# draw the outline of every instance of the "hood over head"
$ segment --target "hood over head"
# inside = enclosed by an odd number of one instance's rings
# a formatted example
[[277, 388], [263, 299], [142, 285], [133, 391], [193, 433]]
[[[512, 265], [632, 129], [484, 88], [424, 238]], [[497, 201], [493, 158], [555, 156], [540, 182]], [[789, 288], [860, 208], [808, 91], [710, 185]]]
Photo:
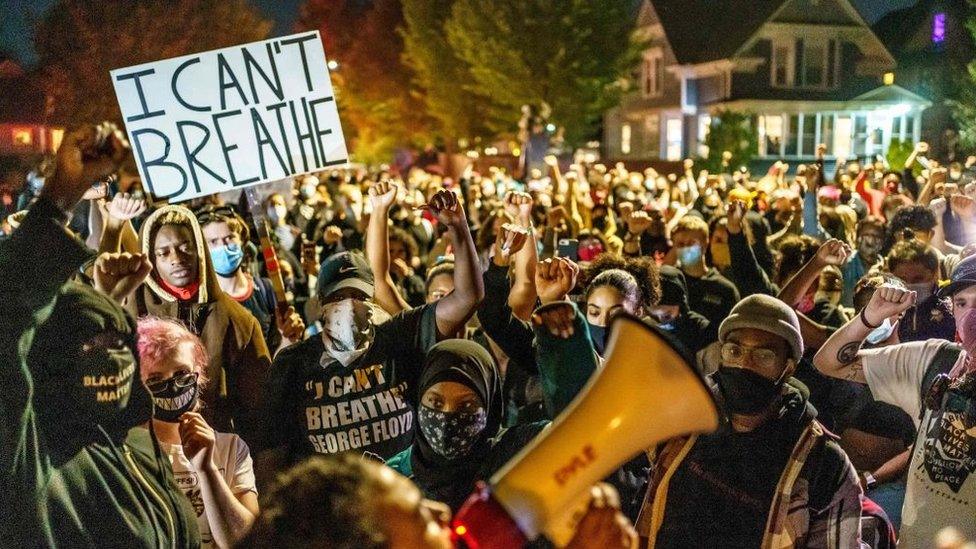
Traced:
[[[204, 238], [200, 224], [191, 210], [179, 205], [168, 205], [162, 207], [151, 214], [143, 223], [140, 234], [141, 251], [149, 257], [155, 266], [153, 250], [153, 241], [164, 217], [171, 213], [187, 218], [193, 235], [199, 262], [198, 275], [200, 279], [200, 284], [197, 296], [197, 302], [201, 304], [213, 301], [222, 292], [219, 287], [207, 244]], [[146, 279], [145, 284], [162, 300], [172, 302], [177, 301], [177, 298], [164, 289], [156, 278], [155, 272]]]
[[86, 445], [99, 427], [117, 441], [125, 437], [128, 430], [149, 420], [152, 414], [151, 396], [141, 381], [139, 370], [135, 322], [117, 303], [90, 287], [70, 281], [60, 291], [49, 320], [39, 327], [28, 357], [28, 363], [34, 383], [34, 407], [47, 432], [53, 433], [51, 446], [64, 446], [74, 440]]

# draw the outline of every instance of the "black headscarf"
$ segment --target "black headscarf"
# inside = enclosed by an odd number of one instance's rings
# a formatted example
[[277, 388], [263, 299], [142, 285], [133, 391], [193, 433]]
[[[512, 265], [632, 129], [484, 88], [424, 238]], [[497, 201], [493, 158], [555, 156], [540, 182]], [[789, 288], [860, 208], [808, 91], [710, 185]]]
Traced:
[[411, 454], [411, 466], [414, 480], [427, 497], [446, 503], [456, 510], [472, 490], [475, 478], [491, 447], [491, 439], [496, 436], [502, 421], [502, 396], [499, 379], [493, 359], [486, 349], [471, 340], [452, 339], [440, 342], [428, 350], [417, 393], [421, 396], [434, 384], [445, 381], [461, 383], [472, 389], [483, 401], [487, 415], [487, 424], [468, 454], [460, 459], [450, 460], [437, 454], [425, 439], [420, 429], [416, 433]]

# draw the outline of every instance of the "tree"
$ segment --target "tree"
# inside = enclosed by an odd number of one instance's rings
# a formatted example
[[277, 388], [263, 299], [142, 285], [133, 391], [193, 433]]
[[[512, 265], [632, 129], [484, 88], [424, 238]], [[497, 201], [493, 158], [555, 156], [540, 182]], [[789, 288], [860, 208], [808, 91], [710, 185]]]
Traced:
[[[490, 135], [484, 122], [488, 101], [484, 95], [475, 93], [466, 84], [472, 81], [471, 66], [459, 56], [453, 46], [449, 43], [445, 30], [445, 25], [450, 17], [456, 0], [402, 0], [404, 25], [401, 31], [404, 43], [404, 60], [413, 69], [415, 82], [423, 91], [426, 110], [438, 122], [438, 132], [445, 140], [449, 148], [453, 148], [458, 138], [471, 138]], [[511, 119], [513, 127], [518, 115]]]
[[[953, 111], [953, 116], [959, 128], [960, 144], [966, 148], [976, 148], [976, 59], [967, 65], [967, 81], [955, 87], [953, 91], [956, 99], [948, 101]], [[971, 14], [964, 25], [976, 41], [976, 11], [970, 10]], [[968, 0], [970, 7], [976, 7], [976, 0]]]
[[455, 87], [462, 86], [470, 93], [481, 97], [481, 114], [492, 131], [497, 134], [512, 133], [522, 105], [548, 104], [552, 109], [552, 122], [565, 128], [568, 143], [579, 143], [593, 136], [604, 111], [618, 101], [623, 75], [631, 71], [638, 58], [640, 47], [633, 39], [637, 3], [632, 0], [607, 0], [596, 2], [585, 0], [455, 0], [443, 26], [448, 45], [462, 63], [467, 65], [470, 77], [452, 81]]
[[52, 106], [54, 119], [67, 124], [107, 119], [122, 121], [109, 73], [112, 69], [265, 39], [272, 26], [245, 0], [142, 0], [135, 2], [100, 0], [60, 0], [51, 6], [37, 24], [34, 37], [45, 92]]
[[746, 165], [758, 154], [758, 140], [753, 127], [751, 114], [727, 110], [720, 110], [712, 115], [709, 130], [703, 143], [708, 147], [708, 154], [704, 163], [706, 169], [713, 173], [718, 173], [721, 169], [723, 152], [728, 151], [732, 153], [732, 158], [729, 164], [733, 168]]
[[321, 33], [328, 58], [339, 63], [333, 77], [345, 133], [357, 161], [376, 162], [388, 160], [395, 145], [417, 144], [428, 136], [429, 120], [424, 110], [421, 96], [412, 84], [413, 73], [403, 60], [404, 42], [397, 30], [404, 22], [400, 0], [307, 0], [302, 7], [297, 30], [319, 29]]

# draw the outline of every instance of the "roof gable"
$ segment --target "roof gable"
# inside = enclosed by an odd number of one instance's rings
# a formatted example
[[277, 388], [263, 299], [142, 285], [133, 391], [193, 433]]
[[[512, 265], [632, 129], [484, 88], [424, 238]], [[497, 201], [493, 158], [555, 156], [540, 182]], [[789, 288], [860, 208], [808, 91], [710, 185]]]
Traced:
[[731, 57], [787, 0], [653, 0], [653, 7], [679, 64], [697, 64]]
[[788, 23], [822, 24], [860, 26], [866, 24], [860, 15], [847, 0], [789, 0], [769, 20], [773, 22]]

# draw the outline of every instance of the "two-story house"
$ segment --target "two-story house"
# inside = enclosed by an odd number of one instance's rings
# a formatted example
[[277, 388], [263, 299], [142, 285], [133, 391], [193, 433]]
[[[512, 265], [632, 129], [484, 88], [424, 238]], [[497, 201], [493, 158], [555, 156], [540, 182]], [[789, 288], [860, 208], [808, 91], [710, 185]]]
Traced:
[[921, 113], [931, 102], [886, 80], [894, 69], [896, 61], [848, 0], [644, 0], [639, 12], [636, 32], [646, 47], [632, 87], [619, 104], [604, 115], [604, 150], [611, 160], [676, 160], [708, 154], [703, 142], [715, 112], [724, 109], [749, 113], [759, 140], [759, 162], [782, 158], [794, 161], [812, 159], [817, 143], [826, 143], [829, 157], [885, 154], [892, 139], [918, 140]]

